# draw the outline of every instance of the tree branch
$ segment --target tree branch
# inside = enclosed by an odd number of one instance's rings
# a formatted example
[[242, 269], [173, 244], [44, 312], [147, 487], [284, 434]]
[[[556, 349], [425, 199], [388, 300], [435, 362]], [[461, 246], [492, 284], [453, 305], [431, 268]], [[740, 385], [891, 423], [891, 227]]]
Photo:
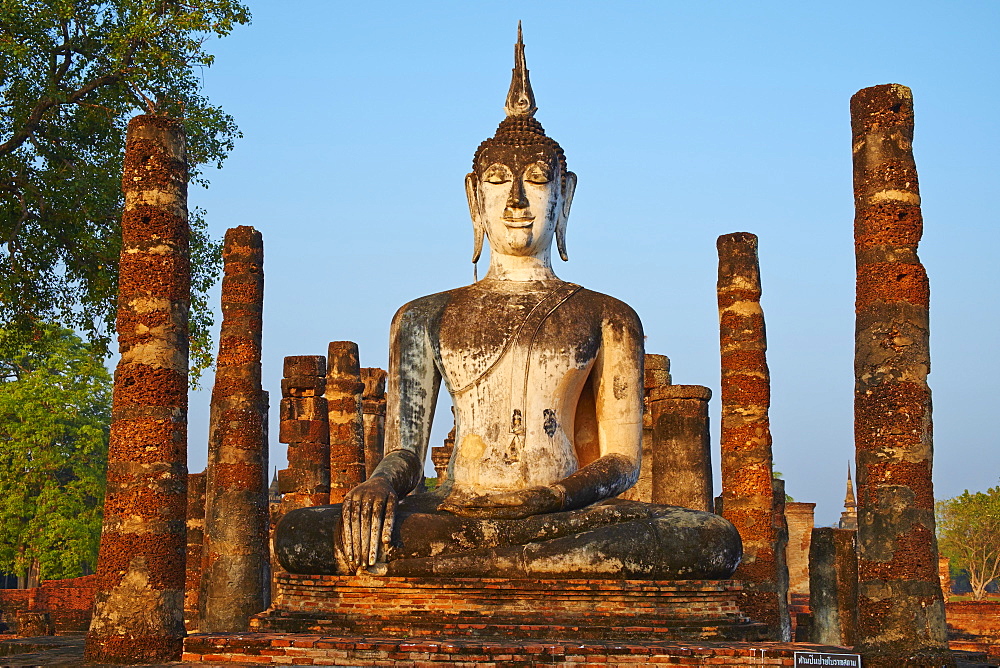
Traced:
[[[0, 145], [0, 156], [5, 155], [15, 150], [34, 134], [46, 113], [52, 108], [64, 103], [76, 103], [97, 89], [117, 82], [131, 66], [134, 55], [139, 45], [138, 40], [132, 40], [119, 68], [113, 72], [97, 77], [88, 82], [69, 94], [63, 103], [49, 95], [45, 95], [37, 102], [20, 130], [10, 139]], [[53, 83], [58, 83], [68, 70], [72, 60], [68, 54], [52, 77]], [[68, 48], [66, 53], [72, 53]]]

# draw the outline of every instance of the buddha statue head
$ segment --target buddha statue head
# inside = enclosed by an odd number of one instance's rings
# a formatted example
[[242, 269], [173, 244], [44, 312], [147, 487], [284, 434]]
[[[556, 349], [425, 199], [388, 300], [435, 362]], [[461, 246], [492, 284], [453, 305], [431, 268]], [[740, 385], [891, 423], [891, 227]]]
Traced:
[[473, 171], [466, 176], [466, 189], [474, 231], [473, 263], [477, 262], [481, 254], [484, 234], [490, 241], [491, 252], [506, 255], [539, 257], [547, 263], [553, 234], [562, 260], [568, 260], [565, 241], [566, 225], [576, 184], [576, 174], [567, 171], [564, 152], [556, 141], [546, 135], [542, 126], [533, 116], [537, 109], [526, 68], [521, 28], [519, 23], [512, 80], [505, 106], [506, 117], [500, 124], [494, 136], [480, 145], [473, 159]]

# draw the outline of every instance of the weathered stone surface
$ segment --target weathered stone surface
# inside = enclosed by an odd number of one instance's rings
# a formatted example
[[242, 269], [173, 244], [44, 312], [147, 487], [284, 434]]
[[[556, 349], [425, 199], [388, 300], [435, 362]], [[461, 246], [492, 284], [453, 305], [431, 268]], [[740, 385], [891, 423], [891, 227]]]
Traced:
[[654, 467], [653, 420], [650, 405], [650, 394], [653, 390], [671, 382], [669, 370], [670, 362], [668, 356], [646, 353], [644, 357], [644, 381], [642, 451], [639, 475], [634, 485], [621, 494], [618, 498], [649, 503], [653, 502], [653, 471]]
[[199, 602], [199, 632], [238, 632], [247, 630], [249, 617], [266, 608], [269, 552], [268, 543], [268, 504], [265, 484], [268, 454], [266, 428], [267, 400], [261, 384], [261, 342], [264, 277], [262, 235], [252, 227], [242, 226], [226, 231], [223, 249], [224, 274], [221, 292], [223, 318], [211, 408], [205, 510], [205, 534]]
[[385, 390], [387, 375], [385, 370], [378, 368], [361, 368], [361, 377], [364, 387], [362, 398], [362, 407], [364, 426], [364, 455], [366, 479], [370, 476], [384, 455], [386, 399]]
[[362, 380], [357, 343], [346, 341], [338, 341], [329, 343], [327, 360], [326, 397], [328, 408], [330, 451], [330, 500], [334, 503], [342, 501], [347, 492], [365, 480], [365, 438], [363, 404], [363, 394], [365, 386]]
[[24, 638], [44, 636], [51, 636], [55, 634], [55, 627], [52, 620], [51, 614], [47, 612], [29, 611], [18, 611], [15, 616], [16, 620], [17, 634], [18, 638]]
[[196, 632], [198, 627], [200, 587], [201, 583], [205, 509], [206, 473], [188, 474], [188, 491], [186, 523], [187, 537], [184, 615], [185, 627], [188, 633]]
[[809, 552], [809, 574], [810, 608], [812, 616], [812, 635], [810, 640], [814, 642], [852, 647], [856, 644], [858, 571], [856, 545], [856, 532], [852, 530], [828, 528], [812, 529]]
[[282, 397], [322, 397], [325, 391], [325, 385], [326, 381], [325, 377], [297, 376], [295, 377], [283, 378], [281, 382]]
[[789, 594], [809, 596], [809, 559], [812, 531], [814, 527], [814, 515], [815, 503], [797, 502], [787, 502], [785, 506], [785, 516], [788, 527], [789, 537], [787, 549], [787, 558], [789, 577]]
[[851, 98], [852, 140], [854, 163], [856, 277], [855, 432], [858, 496], [859, 583], [858, 588], [858, 643], [869, 657], [866, 666], [951, 665], [946, 654], [945, 611], [937, 569], [933, 487], [931, 397], [926, 378], [930, 370], [929, 343], [929, 288], [927, 275], [916, 253], [923, 226], [916, 169], [912, 151], [913, 125], [913, 94], [903, 85], [889, 84], [862, 89]]
[[770, 403], [770, 381], [766, 358], [766, 342], [763, 313], [760, 306], [761, 287], [757, 253], [757, 237], [749, 233], [734, 233], [718, 237], [719, 256], [718, 300], [720, 320], [722, 382], [721, 458], [723, 513], [739, 530], [744, 546], [743, 562], [734, 577], [746, 583], [739, 604], [751, 617], [768, 624], [775, 640], [790, 640], [790, 629], [785, 592], [779, 590], [779, 581], [786, 576], [779, 574], [778, 551], [778, 528], [783, 521], [775, 518], [771, 440], [768, 414]]
[[711, 512], [713, 508], [713, 492], [711, 450], [708, 409], [711, 392], [709, 388], [695, 385], [664, 385], [650, 389], [647, 399], [652, 422], [652, 486], [652, 502]]
[[103, 528], [98, 561], [96, 606], [86, 644], [87, 661], [102, 663], [158, 663], [179, 659], [184, 633], [184, 604], [187, 490], [187, 432], [188, 314], [190, 299], [189, 232], [187, 220], [187, 180], [186, 141], [181, 122], [162, 116], [142, 115], [129, 122], [123, 174], [124, 211], [123, 215], [117, 326], [121, 359], [116, 367]]
[[290, 468], [277, 472], [279, 491], [283, 494], [277, 517], [292, 509], [329, 504], [330, 462], [328, 407], [326, 398], [318, 395], [326, 386], [326, 357], [317, 355], [285, 357], [284, 372], [296, 375], [282, 379], [282, 397], [279, 409], [279, 441], [288, 445], [287, 457]]

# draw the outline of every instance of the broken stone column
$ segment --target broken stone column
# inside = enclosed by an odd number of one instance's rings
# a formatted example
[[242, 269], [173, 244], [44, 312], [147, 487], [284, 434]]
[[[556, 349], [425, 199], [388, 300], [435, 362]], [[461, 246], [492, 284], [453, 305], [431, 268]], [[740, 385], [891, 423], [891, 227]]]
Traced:
[[208, 463], [206, 475], [205, 532], [201, 588], [199, 632], [247, 632], [249, 617], [266, 608], [265, 579], [268, 567], [268, 506], [266, 489], [267, 453], [265, 428], [267, 403], [261, 385], [261, 335], [264, 279], [263, 272], [263, 246], [261, 234], [252, 227], [242, 226], [226, 231], [223, 250], [224, 273], [221, 292], [223, 318], [211, 406]]
[[[431, 457], [437, 479], [437, 486], [439, 487], [447, 480], [448, 474], [448, 468], [455, 444], [455, 436], [456, 428], [453, 423], [453, 426], [444, 440], [442, 446], [433, 446], [431, 449]], [[453, 421], [454, 423], [454, 409], [452, 406]]]
[[644, 401], [643, 416], [642, 457], [639, 477], [634, 485], [618, 497], [623, 499], [651, 503], [653, 499], [653, 479], [654, 457], [653, 434], [653, 418], [650, 406], [650, 394], [654, 389], [664, 386], [669, 386], [671, 382], [670, 371], [670, 361], [667, 356], [655, 354], [644, 354]]
[[699, 510], [713, 511], [713, 498], [708, 408], [711, 392], [710, 388], [694, 385], [663, 385], [649, 389], [648, 402], [652, 423], [651, 446], [651, 499], [653, 503], [672, 505]]
[[328, 407], [330, 438], [330, 503], [341, 503], [348, 491], [365, 480], [365, 448], [362, 400], [364, 385], [361, 379], [358, 347], [356, 343], [347, 341], [329, 343], [327, 363], [326, 396]]
[[378, 368], [361, 368], [361, 377], [364, 387], [362, 398], [362, 406], [364, 430], [364, 447], [365, 479], [369, 478], [384, 455], [384, 444], [386, 401], [385, 391], [387, 374], [385, 370]]
[[284, 377], [281, 384], [283, 397], [280, 406], [279, 440], [287, 445], [288, 468], [278, 471], [278, 487], [281, 494], [280, 515], [298, 508], [330, 504], [330, 461], [328, 411], [327, 401], [322, 395], [325, 389], [326, 361], [323, 356], [306, 355], [284, 357]]
[[785, 489], [785, 481], [777, 478], [772, 478], [772, 485], [774, 502], [773, 513], [775, 533], [776, 535], [775, 554], [776, 590], [778, 597], [778, 614], [780, 619], [787, 620], [788, 626], [787, 630], [782, 629], [783, 634], [791, 641], [791, 617], [789, 607], [789, 575], [787, 557], [787, 551], [789, 531], [785, 515], [786, 494]]
[[939, 569], [938, 573], [943, 595], [943, 600], [947, 603], [951, 594], [950, 558], [943, 556], [939, 557]]
[[856, 273], [855, 435], [858, 494], [859, 597], [858, 602], [858, 643], [866, 654], [866, 666], [951, 664], [946, 641], [945, 611], [937, 569], [938, 562], [932, 479], [932, 441], [931, 396], [926, 380], [930, 369], [929, 344], [929, 289], [927, 275], [916, 253], [923, 227], [915, 163], [912, 155], [913, 105], [911, 90], [895, 83], [862, 89], [851, 98], [854, 168]]
[[181, 122], [164, 116], [142, 115], [131, 119], [127, 132], [123, 176], [124, 209], [122, 224], [117, 327], [121, 358], [116, 369], [108, 459], [107, 486], [97, 572], [96, 602], [85, 650], [86, 661], [97, 663], [161, 663], [180, 659], [184, 634], [184, 614], [187, 488], [188, 318], [191, 276], [188, 245], [186, 140]]
[[201, 580], [202, 553], [204, 532], [206, 473], [188, 474], [188, 490], [186, 523], [187, 537], [184, 617], [185, 627], [188, 633], [197, 632], [198, 626], [200, 584]]
[[856, 613], [858, 574], [855, 531], [846, 529], [818, 528], [812, 531], [809, 553], [809, 577], [810, 607], [812, 618], [812, 643], [852, 647], [856, 644]]
[[744, 588], [739, 597], [739, 608], [753, 619], [768, 625], [772, 639], [787, 640], [790, 636], [790, 626], [783, 594], [779, 589], [777, 550], [778, 535], [775, 522], [771, 441], [768, 412], [770, 401], [769, 374], [766, 359], [766, 342], [763, 313], [760, 306], [761, 288], [757, 252], [757, 237], [750, 233], [733, 233], [719, 237], [717, 244], [719, 254], [718, 301], [720, 318], [721, 382], [721, 459], [723, 514], [738, 530], [743, 540], [744, 558], [733, 577], [743, 582]]
[[812, 532], [814, 525], [814, 515], [815, 503], [795, 502], [786, 502], [785, 507], [785, 515], [789, 536], [787, 550], [787, 560], [789, 575], [789, 592], [791, 596], [798, 596], [809, 597], [809, 555]]

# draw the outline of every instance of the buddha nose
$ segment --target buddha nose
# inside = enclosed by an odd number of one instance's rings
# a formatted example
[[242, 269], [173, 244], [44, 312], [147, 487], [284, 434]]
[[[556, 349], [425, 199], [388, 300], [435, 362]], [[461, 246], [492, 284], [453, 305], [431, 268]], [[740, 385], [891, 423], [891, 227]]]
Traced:
[[518, 178], [513, 179], [511, 188], [506, 205], [508, 208], [527, 208], [529, 203], [526, 197], [523, 180]]

